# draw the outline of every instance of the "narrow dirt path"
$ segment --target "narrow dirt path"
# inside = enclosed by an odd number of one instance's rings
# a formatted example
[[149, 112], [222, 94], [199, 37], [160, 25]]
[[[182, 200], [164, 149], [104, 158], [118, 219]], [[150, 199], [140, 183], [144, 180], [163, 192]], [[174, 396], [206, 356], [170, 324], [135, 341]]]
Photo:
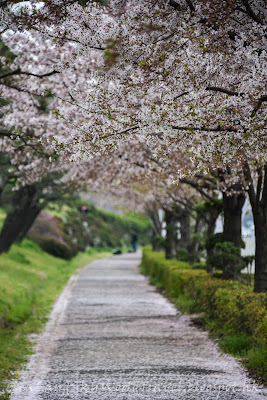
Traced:
[[213, 399], [232, 400], [248, 400], [267, 399], [259, 387], [251, 383], [239, 365], [232, 357], [220, 354], [217, 347], [208, 337], [207, 333], [192, 326], [189, 317], [181, 314], [140, 275], [137, 267], [140, 262], [140, 255], [128, 254], [94, 262], [83, 269], [79, 275], [73, 277], [64, 290], [55, 306], [45, 331], [40, 337], [34, 354], [29, 362], [27, 370], [22, 373], [22, 380], [14, 389], [11, 400], [54, 400], [67, 399], [80, 400], [84, 399], [97, 400], [148, 400], [192, 400], [209, 400]]

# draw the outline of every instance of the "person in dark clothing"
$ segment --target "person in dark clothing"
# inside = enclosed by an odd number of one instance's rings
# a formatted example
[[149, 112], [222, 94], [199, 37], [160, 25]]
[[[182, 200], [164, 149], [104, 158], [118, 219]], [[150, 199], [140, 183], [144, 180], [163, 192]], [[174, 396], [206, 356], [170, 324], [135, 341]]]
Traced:
[[137, 251], [138, 237], [136, 232], [133, 232], [131, 236], [132, 247], [134, 252], [136, 252]]

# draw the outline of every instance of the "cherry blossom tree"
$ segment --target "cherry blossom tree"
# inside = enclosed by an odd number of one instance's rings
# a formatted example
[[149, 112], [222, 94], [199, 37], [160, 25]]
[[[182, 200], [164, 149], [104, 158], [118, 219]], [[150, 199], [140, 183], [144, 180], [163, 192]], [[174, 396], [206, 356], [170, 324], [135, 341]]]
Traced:
[[[150, 151], [150, 162], [165, 164], [168, 171], [169, 158], [177, 159], [176, 174], [181, 178], [199, 172], [206, 175], [210, 170], [224, 171], [225, 203], [231, 194], [247, 191], [253, 204], [256, 238], [256, 262], [255, 291], [267, 291], [266, 252], [267, 211], [266, 200], [266, 101], [265, 36], [266, 14], [263, 0], [232, 0], [227, 2], [195, 0], [146, 1], [110, 1], [106, 3], [81, 1], [59, 1], [49, 0], [39, 7], [36, 1], [31, 2], [30, 11], [19, 12], [8, 6], [11, 2], [2, 2], [2, 21], [4, 42], [12, 48], [20, 42], [20, 48], [11, 70], [2, 75], [2, 79], [17, 78], [25, 85], [22, 92], [37, 90], [34, 95], [49, 95], [53, 100], [53, 111], [49, 120], [54, 132], [47, 138], [47, 129], [40, 130], [40, 137], [44, 137], [60, 155], [79, 162], [117, 150], [122, 143], [126, 143], [130, 153], [137, 143], [144, 143]], [[19, 105], [14, 105], [13, 110], [4, 121], [7, 126], [19, 126], [24, 135], [29, 122], [25, 121], [25, 110], [20, 114]], [[182, 164], [178, 158], [184, 153], [188, 155], [190, 162]], [[139, 156], [132, 152], [137, 164]], [[240, 170], [242, 174], [240, 181], [238, 175]], [[14, 97], [11, 104], [17, 104]]]

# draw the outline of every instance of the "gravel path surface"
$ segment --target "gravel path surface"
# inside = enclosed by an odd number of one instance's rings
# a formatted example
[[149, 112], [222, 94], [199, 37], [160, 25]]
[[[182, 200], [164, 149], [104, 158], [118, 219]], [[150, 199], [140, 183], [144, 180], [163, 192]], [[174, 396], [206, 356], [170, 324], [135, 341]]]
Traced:
[[84, 399], [97, 400], [148, 400], [189, 400], [193, 399], [204, 400], [218, 399], [225, 400], [246, 400], [267, 399], [259, 387], [251, 383], [237, 362], [231, 356], [221, 355], [217, 347], [208, 337], [207, 333], [193, 326], [190, 322], [190, 318], [179, 313], [172, 304], [150, 286], [146, 278], [139, 274], [137, 266], [140, 262], [140, 254], [128, 254], [94, 262], [83, 269], [79, 275], [72, 277], [56, 304], [44, 332], [39, 338], [35, 353], [31, 358], [26, 370], [21, 375], [21, 381], [14, 389], [11, 400], [80, 400]]

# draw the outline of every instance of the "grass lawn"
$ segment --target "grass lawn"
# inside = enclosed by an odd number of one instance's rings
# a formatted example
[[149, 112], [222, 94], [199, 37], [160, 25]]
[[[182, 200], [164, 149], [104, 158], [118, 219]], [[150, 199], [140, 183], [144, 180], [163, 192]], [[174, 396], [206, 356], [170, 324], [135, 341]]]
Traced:
[[54, 257], [43, 251], [33, 242], [27, 239], [20, 244], [15, 244], [8, 253], [0, 255], [0, 399], [5, 400], [9, 398], [10, 386], [14, 378], [19, 377], [19, 372], [32, 350], [33, 345], [28, 335], [40, 332], [46, 322], [54, 302], [73, 273], [79, 268], [98, 258], [102, 258], [111, 254], [90, 249], [90, 252], [81, 253], [69, 261]]

